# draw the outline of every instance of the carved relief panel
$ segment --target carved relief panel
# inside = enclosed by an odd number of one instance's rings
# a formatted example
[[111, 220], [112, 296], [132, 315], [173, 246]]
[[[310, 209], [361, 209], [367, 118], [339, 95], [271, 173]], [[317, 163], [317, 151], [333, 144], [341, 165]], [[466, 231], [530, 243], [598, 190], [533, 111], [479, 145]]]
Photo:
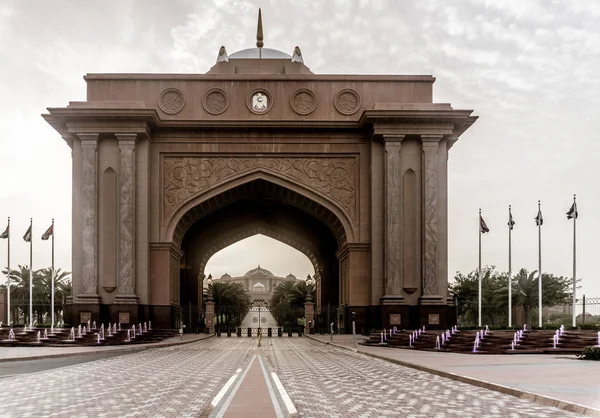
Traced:
[[357, 157], [322, 158], [316, 157], [281, 157], [263, 158], [241, 157], [165, 157], [163, 161], [163, 203], [162, 212], [164, 221], [190, 197], [210, 189], [219, 183], [243, 173], [261, 169], [303, 185], [332, 200], [345, 212], [353, 223], [357, 224]]

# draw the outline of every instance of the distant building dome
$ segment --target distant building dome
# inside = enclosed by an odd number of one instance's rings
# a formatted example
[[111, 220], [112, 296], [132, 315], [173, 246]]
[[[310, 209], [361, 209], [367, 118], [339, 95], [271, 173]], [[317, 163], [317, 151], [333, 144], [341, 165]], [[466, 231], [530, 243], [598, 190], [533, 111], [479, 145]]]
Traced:
[[282, 59], [291, 60], [292, 56], [282, 51], [274, 49], [268, 48], [248, 48], [234, 53], [228, 56], [229, 60], [234, 59]]
[[288, 274], [290, 275], [286, 276], [286, 279], [289, 280], [295, 280], [297, 279], [296, 276], [292, 275], [294, 274]]
[[261, 269], [260, 265], [255, 269], [253, 269], [249, 271], [244, 275], [247, 276], [261, 276], [274, 277], [274, 274], [269, 271], [265, 269]]
[[225, 273], [225, 274], [221, 276], [221, 279], [230, 279], [232, 278], [229, 274]]

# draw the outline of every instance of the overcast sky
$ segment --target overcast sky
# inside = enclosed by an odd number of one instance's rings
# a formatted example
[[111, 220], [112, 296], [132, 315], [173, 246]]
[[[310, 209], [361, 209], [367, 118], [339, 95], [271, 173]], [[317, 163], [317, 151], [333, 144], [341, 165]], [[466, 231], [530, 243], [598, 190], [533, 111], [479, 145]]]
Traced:
[[[54, 216], [56, 220], [57, 266], [70, 270], [71, 228], [71, 155], [69, 147], [41, 117], [47, 107], [65, 106], [70, 101], [85, 101], [84, 74], [106, 72], [204, 73], [214, 64], [220, 45], [225, 45], [229, 53], [255, 45], [257, 7], [262, 7], [266, 46], [292, 53], [295, 44], [301, 47], [306, 65], [316, 74], [431, 74], [438, 78], [434, 86], [434, 102], [451, 102], [455, 108], [474, 109], [480, 120], [452, 147], [449, 164], [449, 274], [477, 267], [478, 207], [492, 232], [483, 236], [483, 263], [507, 269], [507, 205], [512, 204], [516, 224], [513, 235], [513, 267], [537, 268], [537, 230], [534, 222], [539, 198], [543, 205], [543, 271], [559, 275], [572, 275], [572, 222], [565, 218], [575, 192], [578, 196], [578, 276], [583, 278], [583, 291], [589, 296], [600, 296], [598, 265], [600, 225], [600, 137], [597, 126], [600, 109], [600, 1], [487, 0], [431, 1], [234, 0], [158, 1], [105, 0], [93, 2], [69, 1], [0, 0], [0, 220], [2, 231], [7, 215], [13, 220], [12, 265], [28, 264], [28, 244], [21, 240], [32, 216], [34, 220], [34, 268], [50, 266], [50, 243], [38, 240]], [[225, 249], [210, 261], [206, 270], [218, 278], [225, 271], [236, 276], [260, 264], [277, 275], [293, 273], [302, 278], [312, 270], [305, 256], [266, 237], [255, 237]], [[6, 241], [0, 241], [0, 265], [6, 264]]]

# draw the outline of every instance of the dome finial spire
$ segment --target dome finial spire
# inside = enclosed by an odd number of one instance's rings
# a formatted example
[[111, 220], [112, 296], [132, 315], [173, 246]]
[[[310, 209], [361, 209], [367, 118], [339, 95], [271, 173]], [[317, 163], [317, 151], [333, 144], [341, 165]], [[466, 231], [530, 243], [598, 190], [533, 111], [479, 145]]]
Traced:
[[256, 40], [257, 38], [256, 46], [261, 49], [264, 45], [263, 38], [264, 40], [263, 34], [262, 19], [261, 12], [261, 8], [259, 8], [258, 19], [257, 31], [257, 35]]

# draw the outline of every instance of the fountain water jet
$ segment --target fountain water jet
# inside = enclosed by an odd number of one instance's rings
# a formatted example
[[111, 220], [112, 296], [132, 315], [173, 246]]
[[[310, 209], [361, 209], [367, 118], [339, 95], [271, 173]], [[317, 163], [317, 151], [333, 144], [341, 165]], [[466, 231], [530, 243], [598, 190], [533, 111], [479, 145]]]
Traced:
[[129, 342], [131, 341], [131, 330], [128, 329], [127, 332], [127, 337], [126, 341]]
[[151, 321], [149, 321], [148, 324], [148, 329], [151, 330], [152, 330]]
[[144, 328], [143, 326], [144, 333], [147, 333], [148, 329], [147, 328], [147, 324], [148, 323], [144, 322]]
[[142, 327], [141, 322], [138, 327], [139, 329], [139, 330], [138, 334], [141, 335], [143, 334], [142, 329]]
[[440, 342], [440, 337], [438, 334], [436, 337], [436, 350], [440, 350], [441, 349]]
[[75, 341], [75, 334], [74, 327], [72, 327], [69, 335], [69, 341]]
[[13, 329], [11, 328], [9, 332], [8, 338], [9, 336], [9, 341], [14, 341], [15, 339], [15, 334]]
[[92, 329], [94, 329], [95, 331], [96, 327], [96, 321], [93, 321], [93, 324]]
[[48, 339], [48, 336], [47, 327], [44, 331], [43, 338], [43, 339], [47, 340], [45, 339]]

